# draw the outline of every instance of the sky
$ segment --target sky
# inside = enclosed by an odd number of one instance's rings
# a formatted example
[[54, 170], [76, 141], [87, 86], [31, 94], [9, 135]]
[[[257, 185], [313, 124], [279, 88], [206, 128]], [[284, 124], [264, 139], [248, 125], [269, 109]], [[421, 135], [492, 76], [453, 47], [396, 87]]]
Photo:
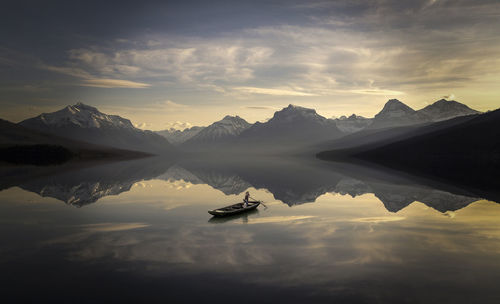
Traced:
[[95, 106], [103, 112], [127, 117], [139, 128], [157, 130], [174, 127], [180, 129], [194, 125], [207, 125], [228, 115], [238, 115], [250, 122], [267, 120], [276, 111], [290, 104], [313, 108], [326, 117], [356, 114], [371, 117], [378, 113], [388, 99], [396, 98], [417, 110], [442, 98], [457, 100], [477, 110], [485, 111], [500, 108], [500, 3], [496, 0], [418, 0], [254, 1], [18, 1], [3, 1], [0, 16], [0, 118], [15, 122], [79, 102]]

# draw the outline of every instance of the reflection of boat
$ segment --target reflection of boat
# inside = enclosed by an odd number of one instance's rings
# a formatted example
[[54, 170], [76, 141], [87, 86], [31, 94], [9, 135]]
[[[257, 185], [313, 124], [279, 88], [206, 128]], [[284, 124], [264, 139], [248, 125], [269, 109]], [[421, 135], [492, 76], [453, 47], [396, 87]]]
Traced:
[[253, 210], [259, 206], [260, 205], [260, 201], [249, 201], [247, 205], [243, 203], [238, 203], [228, 206], [212, 210], [209, 210], [208, 213], [215, 216], [225, 216], [232, 215]]
[[248, 223], [250, 217], [251, 217], [255, 216], [259, 214], [259, 210], [257, 209], [253, 209], [251, 210], [246, 212], [240, 213], [234, 215], [226, 216], [214, 216], [209, 219], [208, 222], [214, 224], [221, 224], [230, 222], [234, 222], [239, 220], [243, 223]]

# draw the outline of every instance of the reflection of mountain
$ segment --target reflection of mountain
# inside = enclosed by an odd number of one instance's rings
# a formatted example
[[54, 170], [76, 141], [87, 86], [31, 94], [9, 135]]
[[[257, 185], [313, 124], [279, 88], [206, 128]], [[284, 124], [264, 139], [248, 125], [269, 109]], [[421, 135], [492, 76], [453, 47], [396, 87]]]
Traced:
[[96, 202], [100, 198], [111, 195], [117, 195], [123, 192], [129, 191], [131, 187], [135, 182], [131, 180], [130, 182], [117, 184], [112, 183], [92, 182], [83, 182], [77, 185], [70, 185], [70, 186], [58, 183], [43, 185], [31, 185], [30, 191], [38, 193], [43, 197], [50, 197], [58, 199], [68, 204], [80, 207], [84, 205]]
[[123, 192], [129, 191], [133, 184], [139, 181], [151, 179], [166, 171], [171, 163], [167, 161], [154, 158], [148, 158], [139, 160], [123, 162], [116, 162], [85, 168], [68, 168], [62, 167], [47, 177], [42, 171], [37, 178], [31, 174], [31, 170], [25, 174], [19, 174], [16, 178], [20, 181], [15, 184], [21, 188], [38, 194], [44, 197], [52, 197], [62, 201], [68, 204], [80, 207], [98, 201], [100, 198], [111, 195], [117, 195]]
[[[331, 192], [346, 195], [357, 196], [369, 193], [373, 193], [384, 205], [390, 212], [397, 212], [415, 201], [421, 202], [432, 208], [441, 212], [451, 211], [460, 209], [479, 199], [479, 196], [461, 189], [456, 189], [447, 185], [429, 186], [423, 181], [415, 181], [408, 177], [403, 177], [391, 172], [344, 163], [336, 163], [327, 168], [323, 164], [319, 164], [313, 161], [301, 161], [297, 159], [257, 159], [241, 161], [235, 160], [217, 160], [203, 161], [184, 161], [171, 168], [172, 172], [180, 173], [179, 167], [184, 168], [182, 177], [177, 174], [176, 179], [181, 179], [196, 184], [205, 183], [227, 194], [240, 194], [250, 187], [269, 190], [275, 198], [291, 206], [315, 201], [321, 195]], [[170, 179], [176, 174], [169, 174]]]
[[251, 186], [247, 181], [242, 180], [240, 176], [228, 172], [220, 171], [208, 168], [201, 168], [191, 167], [189, 171], [177, 165], [174, 165], [163, 174], [156, 178], [169, 181], [172, 180], [182, 180], [194, 184], [207, 184], [214, 188], [219, 190], [228, 195], [240, 194]]
[[108, 195], [116, 195], [130, 190], [133, 184], [141, 180], [156, 179], [171, 181], [183, 181], [195, 184], [206, 184], [228, 195], [238, 195], [250, 188], [266, 189], [273, 194], [275, 198], [290, 206], [312, 202], [325, 193], [337, 193], [354, 197], [372, 192], [384, 205], [388, 211], [397, 212], [415, 201], [421, 202], [430, 207], [441, 212], [458, 210], [483, 197], [488, 198], [488, 194], [456, 188], [429, 180], [416, 180], [410, 176], [405, 176], [391, 171], [345, 163], [325, 163], [314, 159], [284, 158], [224, 159], [197, 160], [183, 159], [173, 166], [168, 160], [153, 158], [132, 161], [109, 163], [87, 168], [71, 168], [67, 166], [34, 169], [18, 168], [10, 169], [0, 168], [3, 177], [0, 184], [0, 189], [16, 186], [43, 196], [53, 197], [72, 205], [81, 206], [95, 202]]
[[421, 188], [409, 186], [380, 185], [379, 187], [375, 187], [373, 191], [375, 195], [384, 205], [387, 210], [392, 212], [396, 212], [411, 204], [412, 202], [417, 201], [421, 202], [430, 207], [441, 212], [454, 211], [462, 208], [480, 199], [478, 198], [454, 194], [444, 191], [427, 188]]

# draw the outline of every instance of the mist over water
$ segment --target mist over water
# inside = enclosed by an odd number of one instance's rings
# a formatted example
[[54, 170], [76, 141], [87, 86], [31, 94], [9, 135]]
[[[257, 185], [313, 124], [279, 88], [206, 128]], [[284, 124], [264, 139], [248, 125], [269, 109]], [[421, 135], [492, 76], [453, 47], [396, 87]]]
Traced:
[[[355, 165], [338, 163], [327, 164], [311, 159], [289, 158], [219, 159], [181, 159], [176, 161], [146, 158], [140, 160], [99, 164], [76, 169], [72, 165], [24, 170], [20, 168], [3, 168], [0, 197], [1, 233], [2, 244], [0, 254], [4, 295], [10, 301], [36, 301], [43, 299], [78, 302], [127, 301], [146, 299], [151, 302], [195, 302], [219, 295], [223, 289], [228, 298], [216, 298], [220, 302], [266, 302], [272, 295], [291, 303], [338, 301], [345, 303], [384, 302], [496, 303], [499, 299], [496, 283], [500, 276], [499, 248], [500, 205], [468, 190], [427, 180], [417, 180], [408, 175]], [[227, 218], [211, 218], [207, 210], [241, 201], [246, 190], [255, 198], [266, 202], [257, 211]]]

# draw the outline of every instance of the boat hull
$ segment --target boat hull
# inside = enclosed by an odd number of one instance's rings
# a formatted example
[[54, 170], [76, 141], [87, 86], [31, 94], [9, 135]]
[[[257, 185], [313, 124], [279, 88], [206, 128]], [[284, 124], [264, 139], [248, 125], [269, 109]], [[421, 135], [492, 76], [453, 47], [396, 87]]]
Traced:
[[224, 207], [212, 210], [209, 210], [208, 213], [212, 215], [217, 217], [228, 216], [238, 214], [252, 210], [256, 209], [260, 204], [260, 201], [250, 201], [247, 207], [245, 207], [243, 203], [239, 203]]

